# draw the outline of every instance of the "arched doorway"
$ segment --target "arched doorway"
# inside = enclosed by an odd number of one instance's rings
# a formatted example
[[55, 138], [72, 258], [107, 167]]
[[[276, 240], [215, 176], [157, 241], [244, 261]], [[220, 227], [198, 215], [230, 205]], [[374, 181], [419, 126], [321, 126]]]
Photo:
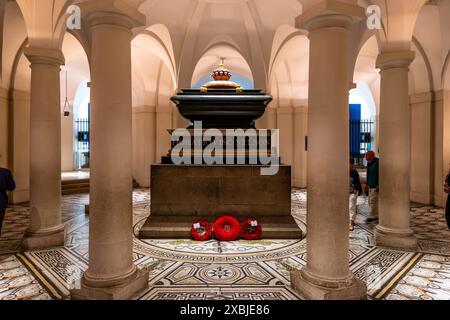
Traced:
[[369, 151], [373, 150], [377, 150], [376, 141], [376, 107], [371, 90], [365, 82], [358, 83], [356, 88], [350, 91], [350, 102], [349, 106], [350, 122], [350, 157], [355, 160], [355, 164], [358, 166], [363, 166], [365, 154]]
[[62, 171], [66, 173], [89, 168], [89, 114], [90, 92], [89, 86], [90, 70], [87, 56], [83, 47], [79, 40], [70, 33], [65, 33], [62, 50], [66, 58], [66, 62], [62, 70], [60, 78], [61, 95], [61, 137]]
[[73, 143], [74, 167], [75, 170], [89, 169], [90, 165], [90, 92], [89, 83], [86, 81], [82, 81], [78, 87], [74, 102], [74, 112], [73, 121], [74, 139]]

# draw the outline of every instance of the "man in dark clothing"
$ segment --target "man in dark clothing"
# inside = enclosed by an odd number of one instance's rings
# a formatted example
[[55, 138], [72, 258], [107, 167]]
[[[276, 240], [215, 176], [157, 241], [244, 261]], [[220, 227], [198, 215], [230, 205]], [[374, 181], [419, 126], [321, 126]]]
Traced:
[[[446, 208], [446, 219], [449, 230], [450, 228], [450, 195], [447, 197]], [[446, 178], [445, 183], [444, 189], [445, 193], [450, 194], [450, 170], [449, 169], [449, 173]]]
[[369, 151], [366, 156], [366, 159], [368, 163], [367, 170], [367, 183], [369, 190], [369, 200], [370, 212], [368, 217], [366, 221], [368, 223], [374, 222], [378, 220], [378, 204], [379, 182], [379, 159], [375, 155], [374, 151]]
[[11, 171], [7, 169], [1, 168], [0, 169], [0, 236], [3, 222], [5, 216], [6, 210], [8, 203], [8, 197], [7, 192], [10, 191], [14, 191], [16, 187]]
[[354, 161], [352, 158], [350, 161], [350, 222], [349, 227], [350, 231], [354, 231], [355, 223], [357, 215], [357, 202], [358, 198], [362, 193], [363, 192], [358, 171], [354, 168]]

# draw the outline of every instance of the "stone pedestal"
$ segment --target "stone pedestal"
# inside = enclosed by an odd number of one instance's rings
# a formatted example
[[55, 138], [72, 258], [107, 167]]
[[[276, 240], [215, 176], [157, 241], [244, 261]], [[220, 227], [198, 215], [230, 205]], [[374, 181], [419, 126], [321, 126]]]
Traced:
[[103, 287], [100, 287], [97, 282], [94, 284], [90, 284], [84, 276], [81, 282], [81, 289], [76, 289], [71, 291], [71, 300], [126, 300], [148, 287], [148, 280], [149, 276], [148, 271], [146, 271], [135, 269], [131, 275], [118, 284], [109, 283], [105, 283]]
[[48, 228], [44, 230], [34, 231], [28, 230], [25, 234], [25, 236], [22, 241], [22, 249], [25, 251], [29, 251], [62, 246], [65, 244], [66, 232], [65, 226], [61, 224], [56, 226], [53, 228]]
[[291, 272], [291, 285], [296, 291], [301, 292], [304, 298], [311, 300], [366, 300], [367, 294], [367, 289], [366, 284], [361, 281], [351, 277], [348, 282], [344, 282], [333, 287], [327, 287], [325, 283], [319, 283], [315, 284], [306, 277], [300, 269], [295, 271]]
[[411, 113], [409, 101], [408, 78], [409, 67], [414, 58], [414, 52], [397, 52], [381, 54], [377, 60], [377, 67], [381, 69], [380, 74], [381, 78], [380, 105], [380, 195], [379, 199], [380, 223], [376, 230], [375, 237], [377, 246], [415, 250], [417, 246], [417, 241], [410, 226], [411, 154], [411, 125], [410, 118]]
[[213, 166], [201, 165], [154, 165], [151, 169], [151, 215], [140, 231], [140, 238], [179, 238], [186, 239], [190, 238], [190, 232], [193, 223], [200, 219], [205, 219], [212, 223], [225, 214], [234, 216], [239, 220], [254, 218], [259, 219], [263, 226], [263, 238], [270, 239], [298, 239], [302, 238], [302, 233], [291, 214], [291, 167], [282, 165], [277, 175], [271, 176], [261, 176], [261, 165], [217, 165]]

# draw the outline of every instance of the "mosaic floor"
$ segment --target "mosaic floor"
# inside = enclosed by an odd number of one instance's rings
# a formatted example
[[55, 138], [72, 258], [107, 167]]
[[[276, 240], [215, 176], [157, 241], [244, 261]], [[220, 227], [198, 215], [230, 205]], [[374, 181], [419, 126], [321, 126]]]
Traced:
[[[306, 264], [306, 241], [266, 240], [254, 242], [239, 241], [231, 243], [212, 241], [205, 243], [176, 240], [141, 240], [134, 238], [134, 260], [138, 267], [150, 271], [149, 289], [133, 298], [142, 300], [155, 299], [198, 300], [207, 299], [252, 300], [295, 300], [303, 298], [290, 288], [289, 271], [295, 268], [300, 268]], [[351, 233], [349, 256], [352, 270], [358, 278], [366, 282], [370, 299], [406, 300], [450, 300], [450, 231], [446, 228], [443, 209], [413, 205], [411, 210], [412, 226], [419, 240], [419, 252], [407, 252], [375, 248], [373, 242], [373, 225], [363, 224], [368, 210], [367, 201], [362, 196], [359, 200], [359, 215], [355, 231]], [[88, 203], [88, 195], [63, 196], [63, 219], [69, 229], [66, 247], [41, 251], [20, 253], [20, 243], [29, 222], [28, 208], [16, 205], [8, 210], [0, 244], [0, 300], [51, 299], [68, 299], [69, 290], [78, 286], [80, 278], [88, 263], [88, 218], [84, 213], [84, 205]], [[148, 190], [140, 189], [134, 191], [134, 231], [136, 235], [149, 214], [150, 195]], [[306, 192], [302, 190], [292, 190], [292, 213], [300, 227], [305, 230], [306, 216]]]

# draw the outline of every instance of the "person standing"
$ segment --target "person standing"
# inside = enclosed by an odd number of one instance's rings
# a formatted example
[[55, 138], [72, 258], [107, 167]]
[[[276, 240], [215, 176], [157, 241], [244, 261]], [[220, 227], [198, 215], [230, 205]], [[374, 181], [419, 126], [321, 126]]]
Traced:
[[[446, 208], [446, 219], [449, 230], [450, 228], [450, 195], [447, 197]], [[450, 169], [449, 168], [449, 172], [445, 180], [445, 184], [444, 189], [445, 193], [450, 194]]]
[[14, 191], [16, 187], [12, 174], [10, 170], [4, 168], [0, 168], [0, 234], [1, 236], [1, 231], [6, 212], [6, 210], [8, 203], [8, 197], [7, 192], [10, 191]]
[[378, 211], [378, 205], [379, 183], [379, 159], [375, 155], [374, 151], [369, 151], [366, 155], [366, 159], [368, 163], [367, 170], [367, 183], [369, 190], [369, 202], [370, 212], [368, 217], [366, 220], [367, 223], [370, 223], [378, 221], [379, 214]]
[[354, 159], [350, 159], [350, 198], [349, 202], [350, 212], [350, 220], [349, 227], [350, 231], [354, 230], [357, 213], [357, 202], [358, 198], [362, 193], [362, 188], [358, 171], [354, 167]]

